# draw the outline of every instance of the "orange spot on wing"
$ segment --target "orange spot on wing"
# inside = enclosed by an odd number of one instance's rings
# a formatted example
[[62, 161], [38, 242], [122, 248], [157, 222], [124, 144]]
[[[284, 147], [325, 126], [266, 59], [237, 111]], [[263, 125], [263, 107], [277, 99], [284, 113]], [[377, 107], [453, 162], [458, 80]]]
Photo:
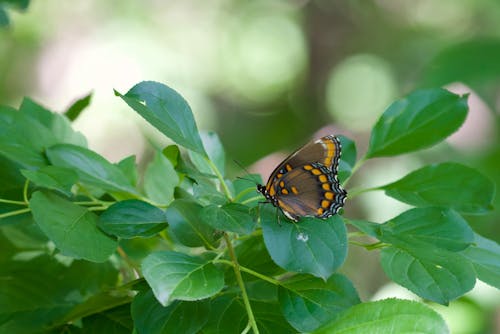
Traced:
[[309, 171], [313, 169], [314, 168], [310, 165], [306, 165], [303, 167], [304, 169]]
[[289, 193], [287, 189], [282, 189], [281, 192], [282, 194], [286, 195], [290, 194]]
[[329, 200], [333, 200], [334, 196], [335, 195], [331, 192], [326, 192], [324, 196], [325, 196], [325, 198]]
[[318, 208], [317, 211], [317, 215], [319, 216], [323, 214], [324, 210], [323, 208]]
[[318, 169], [313, 169], [312, 168], [311, 173], [315, 175], [320, 175], [322, 172]]
[[294, 186], [292, 186], [291, 188], [292, 194], [293, 192], [296, 196], [298, 193], [298, 191], [296, 187]]
[[326, 200], [322, 200], [321, 205], [322, 207], [326, 209], [327, 208], [330, 206], [330, 201]]
[[326, 183], [328, 179], [327, 178], [325, 175], [320, 175], [319, 177], [319, 181], [322, 183]]
[[286, 164], [285, 167], [287, 171], [291, 171], [292, 170], [292, 166], [288, 164]]
[[331, 190], [331, 187], [329, 183], [323, 183], [322, 186], [323, 189], [326, 190]]

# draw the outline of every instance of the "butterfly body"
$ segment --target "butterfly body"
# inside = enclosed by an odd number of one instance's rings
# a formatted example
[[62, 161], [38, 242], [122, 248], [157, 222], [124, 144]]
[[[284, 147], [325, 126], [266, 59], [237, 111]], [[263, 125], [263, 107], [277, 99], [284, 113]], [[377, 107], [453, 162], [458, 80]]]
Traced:
[[329, 135], [311, 143], [307, 144], [290, 155], [274, 170], [265, 186], [258, 184], [256, 189], [265, 196], [266, 200], [282, 210], [287, 217], [296, 223], [300, 217], [309, 216], [325, 219], [335, 214], [343, 206], [347, 193], [341, 186], [337, 178], [337, 172], [341, 149], [341, 145], [339, 139], [333, 135]]

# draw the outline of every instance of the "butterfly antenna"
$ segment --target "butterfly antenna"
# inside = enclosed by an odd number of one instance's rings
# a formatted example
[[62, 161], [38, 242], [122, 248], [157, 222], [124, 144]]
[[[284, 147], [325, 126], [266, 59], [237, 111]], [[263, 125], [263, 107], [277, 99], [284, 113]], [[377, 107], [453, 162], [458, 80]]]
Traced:
[[260, 183], [252, 177], [249, 171], [238, 161], [233, 159], [234, 162], [249, 176], [249, 178], [239, 177], [235, 177], [238, 179], [246, 180], [255, 183], [257, 185]]

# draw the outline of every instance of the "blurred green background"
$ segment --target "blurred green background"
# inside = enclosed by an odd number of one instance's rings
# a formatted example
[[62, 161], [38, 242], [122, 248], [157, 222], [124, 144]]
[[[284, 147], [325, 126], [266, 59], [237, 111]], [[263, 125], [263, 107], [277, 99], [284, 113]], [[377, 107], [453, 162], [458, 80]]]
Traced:
[[[389, 103], [415, 89], [440, 85], [459, 93], [469, 93], [470, 113], [464, 126], [445, 143], [418, 153], [400, 157], [374, 160], [361, 169], [352, 185], [365, 187], [379, 185], [396, 179], [426, 163], [454, 160], [479, 169], [500, 185], [499, 111], [500, 107], [500, 0], [424, 0], [402, 1], [376, 0], [326, 1], [289, 0], [245, 1], [232, 0], [134, 1], [130, 0], [96, 1], [5, 1], [0, 1], [0, 63], [0, 103], [17, 107], [24, 96], [30, 96], [51, 110], [63, 111], [76, 99], [94, 91], [91, 105], [75, 122], [75, 127], [87, 136], [91, 148], [114, 161], [135, 153], [140, 163], [149, 159], [153, 146], [161, 147], [169, 142], [151, 128], [113, 94], [113, 88], [123, 93], [142, 80], [154, 80], [167, 84], [181, 93], [191, 104], [200, 129], [217, 131], [230, 157], [266, 176], [286, 153], [311, 139], [328, 133], [343, 134], [357, 141], [358, 155], [363, 153], [369, 139], [370, 128]], [[479, 282], [473, 291], [447, 308], [439, 307], [454, 333], [500, 333], [500, 292]], [[390, 296], [411, 297], [407, 291], [389, 284], [379, 265], [376, 254], [351, 247], [349, 258], [343, 270], [351, 277], [365, 300]], [[345, 213], [348, 217], [384, 221], [400, 213], [406, 207], [380, 193], [367, 193], [346, 204]], [[496, 208], [490, 215], [466, 217], [477, 232], [500, 242], [500, 214]], [[236, 164], [229, 164], [232, 175], [243, 174]]]

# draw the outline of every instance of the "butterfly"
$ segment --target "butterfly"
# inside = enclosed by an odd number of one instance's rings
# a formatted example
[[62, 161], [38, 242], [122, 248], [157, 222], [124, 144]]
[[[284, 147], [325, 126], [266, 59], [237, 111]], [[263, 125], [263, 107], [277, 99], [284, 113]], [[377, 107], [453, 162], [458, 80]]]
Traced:
[[300, 217], [309, 216], [325, 219], [337, 213], [344, 203], [348, 193], [341, 186], [337, 176], [338, 165], [341, 153], [341, 142], [336, 136], [328, 135], [306, 145], [300, 148], [289, 156], [274, 169], [265, 186], [258, 183], [257, 191], [263, 194], [267, 200], [282, 211], [284, 215], [294, 222], [298, 221]]

